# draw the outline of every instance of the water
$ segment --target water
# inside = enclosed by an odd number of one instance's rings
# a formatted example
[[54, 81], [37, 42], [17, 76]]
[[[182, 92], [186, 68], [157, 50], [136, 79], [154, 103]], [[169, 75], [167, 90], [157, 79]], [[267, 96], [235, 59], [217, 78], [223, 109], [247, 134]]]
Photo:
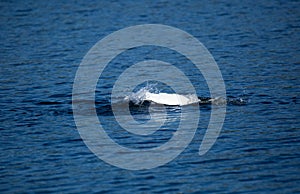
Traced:
[[[0, 131], [1, 135], [0, 170], [0, 189], [2, 193], [27, 192], [49, 192], [78, 193], [90, 192], [125, 193], [153, 193], [158, 192], [181, 193], [201, 192], [214, 193], [264, 193], [268, 192], [285, 193], [293, 193], [300, 192], [299, 182], [300, 162], [299, 150], [300, 146], [299, 106], [300, 56], [299, 44], [300, 18], [299, 11], [300, 5], [298, 1], [258, 2], [163, 1], [153, 2], [116, 1], [108, 2], [79, 1], [66, 3], [58, 1], [26, 1], [22, 2], [6, 1], [0, 3], [1, 12], [0, 93]], [[225, 82], [227, 95], [231, 99], [246, 100], [241, 106], [236, 103], [227, 105], [226, 119], [219, 138], [210, 151], [202, 157], [198, 156], [198, 149], [209, 120], [210, 105], [200, 106], [201, 118], [196, 134], [187, 148], [176, 159], [165, 165], [151, 170], [133, 171], [124, 170], [105, 163], [96, 157], [86, 146], [81, 139], [75, 125], [71, 107], [72, 86], [77, 68], [85, 54], [97, 41], [114, 31], [133, 25], [147, 23], [157, 23], [173, 26], [186, 31], [200, 40], [210, 51], [219, 65]], [[129, 51], [111, 63], [111, 67], [103, 76], [112, 81], [129, 64], [142, 60], [155, 58], [179, 64], [187, 60], [177, 54], [151, 47]], [[157, 146], [171, 137], [178, 122], [175, 109], [170, 117], [175, 121], [164, 128], [168, 131], [144, 140], [150, 144], [132, 144], [124, 138], [127, 134], [120, 132], [118, 127], [112, 127], [111, 135], [120, 143], [130, 146]], [[107, 96], [114, 81], [98, 82], [97, 89], [98, 118], [106, 121], [106, 128], [116, 125], [107, 103]], [[186, 68], [199, 96], [208, 97], [209, 93], [201, 75]], [[138, 120], [147, 120], [147, 111], [132, 110]], [[122, 68], [116, 69], [114, 65]]]

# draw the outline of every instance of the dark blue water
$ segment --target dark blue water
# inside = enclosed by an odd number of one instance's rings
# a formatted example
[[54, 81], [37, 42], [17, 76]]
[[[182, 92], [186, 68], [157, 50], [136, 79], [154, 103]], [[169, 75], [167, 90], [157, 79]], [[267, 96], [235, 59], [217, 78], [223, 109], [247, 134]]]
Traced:
[[[300, 126], [299, 122], [300, 96], [300, 2], [294, 1], [253, 2], [249, 1], [237, 2], [193, 1], [111, 1], [90, 2], [86, 1], [70, 1], [64, 3], [60, 1], [0, 1], [0, 38], [0, 131], [1, 135], [0, 168], [0, 193], [47, 192], [78, 193], [96, 192], [105, 193], [190, 193], [194, 192], [217, 193], [265, 193], [269, 192], [282, 193], [293, 193], [300, 192]], [[72, 86], [77, 68], [85, 54], [98, 40], [115, 31], [129, 26], [148, 23], [155, 23], [173, 26], [188, 32], [200, 40], [212, 54], [217, 62], [224, 78], [227, 96], [244, 99], [248, 102], [242, 106], [233, 103], [228, 105], [225, 123], [216, 143], [208, 153], [200, 157], [198, 150], [209, 119], [210, 105], [201, 106], [201, 119], [195, 136], [190, 145], [176, 159], [165, 165], [151, 170], [129, 171], [112, 166], [97, 158], [85, 145], [76, 129], [72, 111]], [[143, 60], [153, 57], [166, 56], [166, 54], [145, 49], [138, 51], [136, 55], [129, 53], [116, 63], [127, 64], [138, 59]], [[106, 105], [104, 96], [109, 94], [109, 89], [99, 83], [97, 87], [99, 103], [95, 106], [102, 107]], [[113, 115], [100, 109], [98, 117], [106, 122], [106, 127], [114, 128]], [[199, 78], [197, 94], [205, 96], [209, 94], [206, 87]], [[168, 53], [168, 60], [177, 62], [178, 56]], [[113, 78], [118, 69], [111, 68], [108, 75]], [[197, 84], [197, 75], [190, 75]], [[169, 138], [171, 133], [167, 133], [165, 139]], [[142, 111], [142, 119], [147, 118]], [[117, 132], [109, 135], [121, 135]]]

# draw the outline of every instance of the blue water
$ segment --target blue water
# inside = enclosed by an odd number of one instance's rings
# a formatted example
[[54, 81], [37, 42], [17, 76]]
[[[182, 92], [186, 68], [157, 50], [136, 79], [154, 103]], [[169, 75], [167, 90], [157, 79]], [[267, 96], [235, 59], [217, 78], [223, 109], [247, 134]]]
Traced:
[[[200, 193], [295, 193], [300, 192], [300, 126], [299, 121], [300, 95], [300, 3], [296, 1], [229, 1], [176, 1], [98, 1], [69, 1], [64, 3], [60, 1], [0, 1], [0, 66], [0, 136], [1, 140], [0, 155], [0, 193], [9, 193], [38, 192], [85, 193], [97, 192], [102, 193]], [[131, 171], [118, 168], [103, 162], [88, 149], [82, 140], [76, 128], [72, 112], [72, 86], [78, 66], [85, 54], [97, 41], [115, 31], [129, 26], [150, 23], [164, 24], [179, 28], [198, 38], [208, 49], [217, 61], [225, 82], [227, 95], [235, 99], [244, 99], [248, 103], [241, 105], [228, 103], [226, 119], [219, 138], [210, 151], [202, 157], [198, 156], [198, 149], [209, 120], [210, 105], [200, 106], [201, 118], [196, 134], [191, 143], [176, 159], [163, 166], [149, 170]], [[158, 51], [152, 48], [141, 48], [135, 52], [129, 51], [114, 61], [103, 76], [113, 79], [121, 72], [113, 66], [119, 64], [126, 69], [127, 65], [142, 60], [154, 58], [175, 63], [184, 60], [178, 55], [165, 50]], [[105, 109], [112, 82], [101, 84], [100, 80], [97, 87], [98, 117], [104, 121], [105, 127], [113, 130], [110, 135], [125, 145], [134, 146], [122, 139], [122, 135], [128, 135], [119, 132], [109, 108]], [[207, 88], [199, 73], [195, 73], [186, 66], [185, 72], [189, 72], [199, 96], [209, 96]], [[166, 124], [167, 133], [150, 140], [155, 146], [170, 137], [178, 122]], [[147, 119], [147, 112], [137, 113], [138, 119]], [[176, 120], [176, 113], [172, 116]]]

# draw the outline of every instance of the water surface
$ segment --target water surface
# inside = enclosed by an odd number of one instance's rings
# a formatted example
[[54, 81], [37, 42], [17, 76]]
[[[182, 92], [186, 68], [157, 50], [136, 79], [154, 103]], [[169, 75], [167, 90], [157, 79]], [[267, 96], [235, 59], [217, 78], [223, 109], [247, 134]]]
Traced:
[[[204, 192], [209, 193], [264, 193], [268, 192], [285, 193], [300, 193], [300, 158], [299, 154], [300, 142], [299, 107], [300, 79], [300, 52], [299, 48], [300, 36], [300, 28], [299, 1], [249, 2], [179, 1], [120, 1], [106, 2], [80, 1], [64, 3], [60, 1], [2, 1], [0, 5], [1, 44], [0, 61], [0, 134], [1, 141], [0, 162], [0, 189], [2, 193], [29, 192], [52, 192], [75, 193], [95, 192], [120, 193], [156, 193], [160, 192], [179, 193]], [[248, 100], [244, 106], [228, 105], [225, 123], [217, 142], [207, 154], [199, 157], [198, 150], [209, 120], [210, 105], [200, 106], [201, 118], [196, 134], [191, 143], [176, 159], [161, 167], [149, 170], [135, 171], [124, 170], [107, 164], [96, 157], [86, 146], [81, 139], [74, 123], [71, 104], [72, 86], [76, 71], [84, 55], [98, 40], [115, 31], [129, 26], [148, 23], [155, 23], [173, 26], [188, 32], [200, 40], [212, 54], [220, 67], [225, 83], [228, 96]], [[130, 51], [115, 59], [104, 75], [109, 80], [114, 80], [119, 73], [129, 65], [145, 59], [167, 60], [180, 66], [189, 62], [177, 54], [169, 51], [146, 47]], [[112, 130], [110, 135], [124, 145], [133, 146], [115, 126], [113, 115], [100, 109], [98, 113], [99, 119], [105, 120], [105, 127]], [[175, 111], [169, 118], [175, 120], [165, 126], [167, 132], [142, 141], [153, 142], [152, 146], [158, 145], [172, 136], [172, 132], [178, 123]], [[197, 94], [204, 97], [209, 95], [205, 82], [199, 73], [195, 72], [186, 65], [186, 70], [195, 86]], [[98, 107], [103, 106], [113, 81], [100, 81], [97, 86], [97, 95]], [[147, 114], [136, 114], [141, 119], [147, 119]]]

